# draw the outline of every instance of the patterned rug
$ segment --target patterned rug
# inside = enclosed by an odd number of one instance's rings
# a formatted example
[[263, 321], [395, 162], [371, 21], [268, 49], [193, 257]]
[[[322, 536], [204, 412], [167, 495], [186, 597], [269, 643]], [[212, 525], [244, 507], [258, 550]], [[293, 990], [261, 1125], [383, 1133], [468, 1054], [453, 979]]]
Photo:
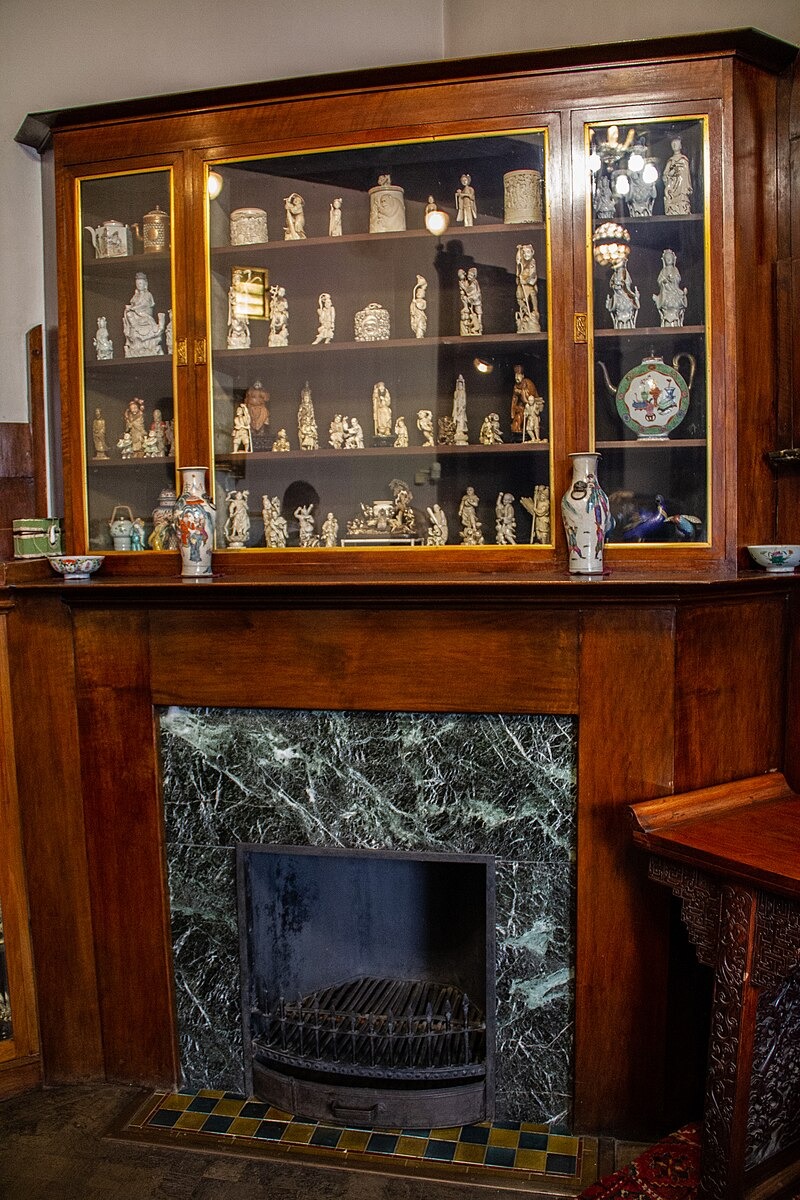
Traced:
[[695, 1200], [699, 1180], [700, 1136], [700, 1124], [690, 1124], [652, 1146], [626, 1167], [618, 1170], [602, 1179], [581, 1193], [579, 1200], [638, 1200], [643, 1197], [649, 1200]]

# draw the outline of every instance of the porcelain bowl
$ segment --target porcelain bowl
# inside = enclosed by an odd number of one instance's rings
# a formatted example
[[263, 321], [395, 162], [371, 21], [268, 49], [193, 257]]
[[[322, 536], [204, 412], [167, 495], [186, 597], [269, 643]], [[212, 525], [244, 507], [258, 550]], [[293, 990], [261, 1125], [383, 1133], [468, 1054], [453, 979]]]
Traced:
[[53, 569], [64, 576], [65, 580], [78, 581], [89, 579], [90, 575], [97, 571], [103, 562], [105, 556], [79, 555], [55, 555], [48, 558]]
[[800, 562], [800, 545], [784, 545], [775, 545], [749, 546], [747, 548], [754, 561], [759, 565], [765, 568], [768, 573], [791, 573]]

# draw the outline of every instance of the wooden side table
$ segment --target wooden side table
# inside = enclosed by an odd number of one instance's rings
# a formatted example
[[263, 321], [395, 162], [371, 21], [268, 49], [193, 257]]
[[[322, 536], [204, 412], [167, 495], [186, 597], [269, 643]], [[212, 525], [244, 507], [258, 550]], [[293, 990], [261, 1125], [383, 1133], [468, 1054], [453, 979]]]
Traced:
[[800, 1179], [800, 795], [791, 790], [782, 774], [772, 774], [632, 805], [635, 841], [650, 853], [650, 877], [670, 887], [682, 901], [682, 917], [701, 961], [713, 967], [715, 974], [702, 1142], [700, 1195], [706, 1200], [734, 1200], [743, 1196], [766, 1197]]

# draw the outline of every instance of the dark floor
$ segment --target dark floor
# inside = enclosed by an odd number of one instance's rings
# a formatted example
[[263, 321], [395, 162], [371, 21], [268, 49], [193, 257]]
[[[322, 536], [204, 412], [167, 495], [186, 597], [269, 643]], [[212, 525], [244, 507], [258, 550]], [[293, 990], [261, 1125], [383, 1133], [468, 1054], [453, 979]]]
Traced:
[[450, 1200], [457, 1196], [477, 1200], [508, 1200], [521, 1194], [492, 1186], [442, 1182], [300, 1164], [264, 1161], [117, 1141], [104, 1136], [120, 1114], [134, 1102], [137, 1094], [121, 1086], [72, 1086], [32, 1092], [0, 1103], [0, 1200], [91, 1200], [98, 1197], [112, 1197], [116, 1200], [253, 1200], [261, 1196], [274, 1200]]

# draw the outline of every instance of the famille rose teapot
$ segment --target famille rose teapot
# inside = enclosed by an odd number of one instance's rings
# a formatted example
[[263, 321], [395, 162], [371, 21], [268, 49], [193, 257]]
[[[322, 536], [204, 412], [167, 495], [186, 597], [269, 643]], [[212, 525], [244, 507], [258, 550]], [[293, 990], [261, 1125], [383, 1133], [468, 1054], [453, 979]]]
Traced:
[[96, 258], [126, 257], [133, 253], [133, 232], [130, 227], [114, 219], [110, 219], [95, 227], [87, 226], [85, 227], [91, 238]]
[[[696, 361], [693, 355], [683, 352], [675, 355], [670, 366], [660, 356], [645, 357], [639, 365], [628, 371], [616, 387], [612, 384], [605, 364], [600, 360], [596, 363], [600, 368], [611, 396], [615, 398], [617, 411], [623, 422], [636, 433], [637, 439], [665, 439], [683, 420], [689, 407], [690, 393], [696, 370]], [[683, 357], [689, 362], [689, 378], [688, 383], [676, 368]]]

